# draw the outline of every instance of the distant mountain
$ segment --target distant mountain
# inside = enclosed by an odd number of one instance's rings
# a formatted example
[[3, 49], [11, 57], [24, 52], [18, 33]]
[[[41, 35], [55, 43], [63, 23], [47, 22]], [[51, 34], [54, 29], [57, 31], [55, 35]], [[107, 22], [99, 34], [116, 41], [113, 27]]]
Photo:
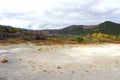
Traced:
[[13, 32], [13, 33], [17, 31], [20, 32], [18, 31], [23, 32], [21, 31], [25, 32], [23, 31], [29, 31], [29, 30], [21, 28], [16, 28], [12, 26], [2, 25], [0, 25], [0, 31], [2, 32], [6, 32], [10, 33]]
[[69, 26], [65, 28], [56, 30], [48, 30], [49, 33], [52, 34], [67, 35], [85, 35], [91, 33], [89, 34], [94, 33], [96, 32], [96, 33], [100, 32], [101, 33], [112, 34], [116, 35], [120, 34], [120, 24], [109, 21], [107, 21], [102, 23], [101, 23], [97, 25], [75, 25]]
[[65, 28], [60, 29], [44, 30], [30, 30], [18, 28], [15, 28], [11, 26], [0, 25], [0, 36], [1, 40], [3, 38], [13, 38], [17, 37], [16, 38], [21, 36], [22, 38], [24, 34], [25, 37], [33, 38], [31, 37], [36, 38], [40, 38], [44, 36], [41, 36], [42, 34], [47, 35], [60, 35], [58, 36], [63, 35], [71, 36], [72, 34], [72, 36], [77, 35], [83, 35], [83, 36], [88, 34], [97, 33], [103, 33], [108, 34], [119, 35], [120, 33], [120, 24], [109, 21], [107, 21], [102, 23], [101, 23], [97, 25], [72, 25]]
[[8, 32], [10, 28], [13, 28], [9, 26], [0, 25], [0, 32]]
[[98, 25], [94, 30], [94, 32], [99, 32], [108, 34], [112, 34], [116, 35], [120, 34], [120, 24], [115, 23], [110, 21], [105, 21], [107, 22], [104, 22]]
[[14, 39], [19, 37], [23, 31], [22, 30], [22, 29], [15, 28], [11, 26], [0, 25], [0, 40], [9, 39], [14, 38]]

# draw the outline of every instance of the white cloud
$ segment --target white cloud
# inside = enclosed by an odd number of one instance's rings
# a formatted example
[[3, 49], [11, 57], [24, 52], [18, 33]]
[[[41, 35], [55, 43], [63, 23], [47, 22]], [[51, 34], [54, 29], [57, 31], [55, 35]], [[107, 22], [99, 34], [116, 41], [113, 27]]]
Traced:
[[0, 24], [1, 23], [4, 25], [12, 25], [13, 27], [22, 28], [26, 28], [27, 26], [30, 22], [26, 20], [13, 19], [3, 18], [5, 19], [0, 20]]
[[96, 3], [96, 4], [91, 7], [92, 10], [94, 10], [94, 12], [98, 12], [102, 13], [111, 12], [114, 10], [120, 10], [120, 6], [119, 3], [120, 5], [120, 0], [100, 0], [100, 1]]
[[9, 12], [22, 13], [26, 13], [31, 12], [40, 13], [38, 14], [42, 13], [47, 9], [52, 6], [55, 2], [55, 0], [0, 0], [0, 7], [5, 10]]
[[96, 24], [102, 22], [106, 20], [110, 20], [112, 21], [119, 22], [120, 20], [119, 16], [120, 12], [120, 0], [82, 0], [0, 0], [0, 24], [16, 26], [17, 27], [33, 29], [39, 29], [56, 28], [60, 28], [68, 26], [74, 24]]

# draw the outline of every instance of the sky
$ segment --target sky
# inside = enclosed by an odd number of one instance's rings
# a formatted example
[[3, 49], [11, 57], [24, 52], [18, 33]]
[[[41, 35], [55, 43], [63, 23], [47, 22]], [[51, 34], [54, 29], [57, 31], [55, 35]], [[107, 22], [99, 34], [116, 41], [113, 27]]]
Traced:
[[32, 29], [36, 30], [47, 29], [54, 29], [63, 28], [72, 25], [95, 25], [105, 21], [111, 21], [115, 22], [120, 23], [120, 0], [0, 0], [0, 24], [3, 25], [8, 25], [19, 28]]

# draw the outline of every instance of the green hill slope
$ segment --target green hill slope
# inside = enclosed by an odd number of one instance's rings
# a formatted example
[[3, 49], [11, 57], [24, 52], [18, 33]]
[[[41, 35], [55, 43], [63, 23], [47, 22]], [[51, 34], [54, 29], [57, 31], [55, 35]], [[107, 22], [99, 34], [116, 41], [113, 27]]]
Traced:
[[119, 35], [120, 33], [120, 24], [115, 23], [110, 21], [105, 21], [107, 22], [104, 22], [100, 24], [91, 26], [79, 25], [73, 25], [62, 29], [56, 30], [49, 30], [48, 29], [49, 33], [55, 34], [54, 33], [56, 34], [63, 35], [85, 35], [93, 33], [103, 33], [108, 34]]
[[97, 26], [94, 30], [94, 32], [98, 32], [108, 34], [112, 34], [116, 35], [120, 34], [120, 24], [114, 23], [115, 22], [106, 21], [106, 22], [99, 24], [98, 27]]

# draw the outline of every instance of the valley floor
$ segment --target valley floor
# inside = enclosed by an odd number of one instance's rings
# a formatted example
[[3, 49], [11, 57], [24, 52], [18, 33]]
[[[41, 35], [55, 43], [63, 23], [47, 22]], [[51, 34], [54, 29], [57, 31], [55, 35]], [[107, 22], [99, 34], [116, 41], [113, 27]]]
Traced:
[[0, 46], [0, 60], [4, 58], [8, 60], [8, 62], [6, 63], [0, 63], [0, 80], [120, 80], [120, 44], [109, 44], [106, 43], [102, 44], [98, 44], [78, 45], [45, 45], [25, 44], [19, 44], [4, 46]]

